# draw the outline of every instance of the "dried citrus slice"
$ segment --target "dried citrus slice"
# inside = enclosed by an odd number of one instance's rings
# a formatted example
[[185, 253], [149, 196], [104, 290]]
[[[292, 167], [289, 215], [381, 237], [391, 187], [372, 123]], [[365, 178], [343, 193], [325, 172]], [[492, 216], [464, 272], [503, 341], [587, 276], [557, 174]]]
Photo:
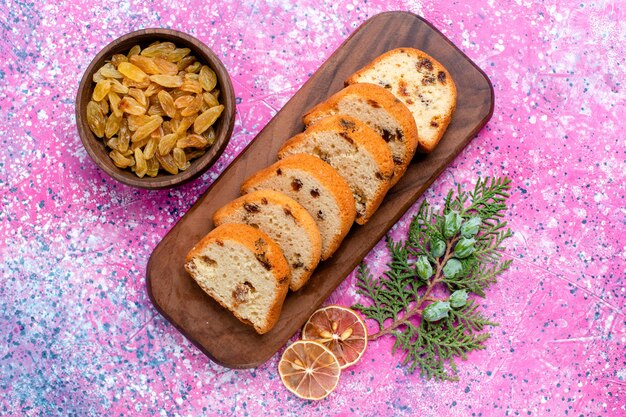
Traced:
[[302, 399], [320, 400], [324, 398], [334, 390], [339, 380], [341, 370], [338, 360], [330, 350], [321, 344], [311, 341], [296, 341], [284, 351], [278, 366], [281, 379], [286, 388]]
[[342, 369], [347, 367], [357, 362], [365, 351], [367, 344], [367, 330], [365, 324], [359, 315], [354, 311], [344, 307], [338, 306], [327, 306], [316, 311], [309, 319], [304, 326], [302, 333], [302, 339], [316, 341], [324, 345], [330, 349], [337, 358]]

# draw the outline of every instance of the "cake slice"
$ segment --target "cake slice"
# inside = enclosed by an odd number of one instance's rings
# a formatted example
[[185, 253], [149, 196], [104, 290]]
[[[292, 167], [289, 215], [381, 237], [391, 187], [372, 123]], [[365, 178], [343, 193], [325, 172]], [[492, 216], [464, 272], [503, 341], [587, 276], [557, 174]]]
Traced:
[[457, 92], [455, 84], [449, 72], [436, 60], [424, 52], [416, 49], [408, 48], [398, 48], [381, 55], [366, 66], [347, 79], [346, 84], [363, 83], [371, 83], [379, 85], [389, 90], [408, 107], [414, 117], [419, 135], [420, 149], [426, 152], [430, 152], [434, 150], [448, 126], [456, 107]]
[[256, 228], [265, 233], [279, 245], [291, 269], [290, 289], [294, 291], [299, 289], [306, 283], [319, 262], [321, 255], [321, 238], [319, 230], [315, 221], [307, 211], [297, 202], [283, 193], [271, 190], [260, 190], [245, 195], [229, 203], [216, 211], [213, 217], [213, 222], [217, 226], [227, 223], [244, 223]]
[[271, 330], [278, 320], [288, 288], [290, 274], [289, 266], [278, 245], [264, 233], [253, 227], [242, 224], [225, 224], [212, 230], [187, 254], [185, 268], [202, 289], [224, 307], [230, 310], [240, 321], [253, 326], [257, 333], [263, 334]]
[[300, 154], [285, 158], [258, 172], [245, 181], [241, 188], [243, 194], [264, 189], [269, 189], [282, 192], [296, 201], [308, 211], [315, 221], [321, 234], [322, 243], [321, 260], [327, 259], [334, 253], [349, 230], [355, 218], [355, 204], [349, 187], [343, 178], [329, 165], [318, 158], [307, 154]]
[[355, 201], [356, 217], [356, 222], [361, 225], [366, 223], [377, 209], [389, 189], [394, 166], [391, 152], [382, 137], [358, 119], [345, 115], [334, 115], [320, 120], [301, 133], [288, 140], [281, 148], [278, 153], [279, 158], [284, 158], [290, 155], [305, 153], [318, 157], [333, 167], [345, 180], [350, 187]]
[[418, 145], [418, 133], [414, 119], [408, 108], [389, 91], [378, 85], [366, 83], [359, 83], [350, 85], [336, 93], [324, 102], [319, 104], [307, 112], [302, 119], [306, 127], [325, 117], [338, 114], [352, 116], [364, 122], [384, 139], [392, 154], [394, 163], [394, 172], [391, 182], [391, 186], [395, 185], [405, 172], [414, 155]]

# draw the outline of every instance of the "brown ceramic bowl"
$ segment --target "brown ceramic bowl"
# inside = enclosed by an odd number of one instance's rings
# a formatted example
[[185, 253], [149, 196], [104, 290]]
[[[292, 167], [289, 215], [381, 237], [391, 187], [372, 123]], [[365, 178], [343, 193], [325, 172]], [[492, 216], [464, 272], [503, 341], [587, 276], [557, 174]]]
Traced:
[[[93, 60], [85, 72], [79, 86], [76, 105], [76, 113], [77, 127], [82, 141], [91, 158], [108, 174], [115, 179], [123, 183], [131, 186], [149, 189], [157, 189], [170, 187], [182, 184], [199, 176], [207, 170], [221, 155], [229, 141], [233, 128], [235, 116], [235, 96], [230, 78], [223, 64], [211, 49], [198, 40], [189, 35], [169, 29], [144, 29], [127, 34], [108, 44]], [[214, 70], [217, 76], [220, 92], [220, 103], [226, 107], [214, 126], [216, 134], [216, 141], [203, 156], [191, 161], [190, 168], [175, 175], [160, 171], [156, 177], [147, 177], [139, 178], [132, 171], [119, 168], [114, 165], [108, 154], [110, 149], [106, 148], [104, 141], [93, 134], [89, 128], [86, 119], [86, 107], [91, 98], [95, 84], [92, 79], [94, 73], [101, 67], [116, 53], [126, 54], [135, 43], [145, 47], [157, 40], [162, 41], [171, 41], [178, 47], [186, 47], [191, 49], [191, 53]]]

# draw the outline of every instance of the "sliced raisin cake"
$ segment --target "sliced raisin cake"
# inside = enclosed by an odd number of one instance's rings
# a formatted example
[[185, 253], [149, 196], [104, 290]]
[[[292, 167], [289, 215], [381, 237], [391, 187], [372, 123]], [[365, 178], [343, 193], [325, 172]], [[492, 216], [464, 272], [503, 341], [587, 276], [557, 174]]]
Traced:
[[259, 190], [245, 195], [232, 201], [216, 211], [213, 217], [213, 222], [217, 226], [227, 223], [244, 223], [259, 229], [265, 233], [279, 245], [291, 269], [290, 289], [295, 291], [301, 288], [307, 281], [320, 260], [321, 254], [321, 237], [317, 224], [307, 210], [294, 200], [283, 193], [271, 190]]
[[307, 154], [298, 154], [283, 159], [253, 175], [243, 183], [241, 189], [243, 194], [264, 189], [270, 189], [284, 193], [296, 201], [308, 211], [316, 222], [322, 238], [322, 249], [321, 260], [327, 259], [334, 253], [349, 230], [355, 218], [355, 205], [351, 190], [345, 180], [329, 165], [318, 158]]
[[286, 142], [278, 152], [279, 159], [291, 155], [304, 153], [313, 155], [328, 163], [343, 177], [350, 187], [355, 200], [356, 220], [357, 224], [365, 224], [377, 209], [389, 189], [394, 166], [391, 152], [382, 137], [357, 118], [346, 115], [333, 115], [320, 120]]
[[348, 86], [308, 111], [303, 118], [303, 122], [307, 127], [325, 117], [332, 115], [347, 115], [352, 116], [364, 122], [381, 136], [386, 142], [392, 153], [394, 164], [394, 174], [391, 183], [392, 187], [402, 177], [415, 153], [418, 145], [418, 133], [414, 118], [408, 108], [389, 91], [378, 85], [366, 83], [357, 83]]
[[386, 88], [405, 104], [413, 115], [418, 129], [420, 148], [426, 152], [431, 152], [436, 147], [447, 128], [456, 107], [457, 92], [455, 84], [448, 70], [432, 57], [424, 52], [416, 49], [408, 48], [398, 48], [381, 55], [366, 66], [347, 79], [346, 84], [363, 83], [373, 83]]
[[242, 322], [252, 325], [260, 335], [272, 329], [279, 317], [288, 288], [290, 276], [290, 268], [279, 246], [268, 236], [256, 228], [243, 224], [224, 224], [212, 230], [187, 254], [185, 268], [188, 272], [205, 292], [230, 311]]

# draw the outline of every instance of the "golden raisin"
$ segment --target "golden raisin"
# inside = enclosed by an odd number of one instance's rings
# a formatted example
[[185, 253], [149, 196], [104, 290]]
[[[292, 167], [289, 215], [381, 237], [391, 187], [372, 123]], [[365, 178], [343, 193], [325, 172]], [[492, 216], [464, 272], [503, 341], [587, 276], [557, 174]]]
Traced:
[[148, 102], [146, 97], [144, 91], [136, 88], [130, 88], [128, 94], [130, 96], [134, 98], [142, 107], [146, 107], [148, 106]]
[[162, 155], [168, 154], [175, 146], [178, 139], [178, 135], [174, 133], [170, 133], [161, 137], [161, 139], [158, 144], [158, 153]]
[[170, 75], [177, 75], [179, 70], [176, 64], [168, 61], [159, 57], [154, 57], [154, 65], [158, 68], [159, 74]]
[[208, 146], [213, 145], [216, 139], [216, 134], [213, 126], [210, 126], [206, 131], [201, 134], [201, 136], [203, 136], [207, 142]]
[[107, 80], [108, 79], [103, 79], [97, 83], [92, 95], [93, 100], [98, 102], [104, 99], [111, 89], [111, 81]]
[[171, 153], [165, 155], [161, 155], [157, 152], [155, 156], [162, 167], [169, 173], [174, 175], [178, 173], [178, 168], [175, 162]]
[[119, 96], [119, 95], [112, 91], [108, 93], [107, 97], [110, 104], [110, 108], [113, 113], [121, 117], [123, 113], [119, 108], [119, 104], [121, 100]]
[[103, 100], [97, 102], [100, 107], [103, 114], [104, 115], [108, 114], [109, 110], [109, 105], [107, 101], [103, 99]]
[[151, 116], [151, 120], [146, 123], [138, 128], [137, 129], [131, 138], [132, 142], [136, 142], [146, 138], [154, 131], [159, 128], [163, 120], [160, 116]]
[[177, 98], [174, 102], [174, 106], [179, 109], [182, 109], [187, 107], [191, 105], [194, 100], [194, 96], [190, 94], [188, 95], [183, 95]]
[[138, 127], [139, 127], [145, 124], [152, 119], [151, 118], [151, 117], [147, 115], [131, 115], [127, 117], [129, 130], [132, 131], [136, 131]]
[[222, 113], [224, 109], [224, 105], [220, 105], [213, 107], [204, 112], [195, 119], [194, 124], [194, 131], [197, 135], [202, 133], [215, 123], [217, 119]]
[[147, 169], [147, 173], [146, 174], [151, 177], [156, 177], [158, 174], [158, 170], [159, 172], [160, 165], [156, 157], [153, 156], [152, 158], [146, 160]]
[[177, 67], [177, 70], [180, 71], [184, 70], [190, 65], [195, 62], [195, 57], [190, 55], [188, 55], [183, 58], [176, 63]]
[[152, 116], [153, 115], [166, 116], [165, 112], [159, 103], [150, 106], [147, 111], [147, 114]]
[[129, 90], [129, 88], [121, 83], [117, 80], [113, 79], [114, 80], [110, 80], [111, 84], [111, 91], [116, 93], [123, 94], [127, 94]]
[[185, 68], [185, 71], [188, 73], [196, 73], [200, 70], [202, 65], [201, 63], [196, 61]]
[[174, 118], [176, 114], [176, 110], [175, 103], [171, 95], [167, 91], [163, 90], [157, 94], [159, 103], [164, 111], [170, 118]]
[[[187, 116], [189, 117], [184, 117], [179, 121], [175, 131], [178, 134], [182, 136], [193, 124], [195, 120], [196, 116]], [[172, 119], [175, 120], [179, 120], [177, 119]]]
[[141, 47], [138, 45], [134, 45], [130, 50], [127, 55], [127, 56], [129, 59], [134, 55], [136, 55], [140, 53], [141, 51]]
[[128, 62], [128, 58], [126, 55], [120, 54], [114, 54], [111, 59], [111, 64], [115, 67], [119, 66], [120, 63], [124, 62]]
[[165, 59], [170, 62], [177, 62], [179, 61], [189, 54], [192, 51], [188, 48], [176, 48], [164, 54], [164, 59]]
[[141, 149], [145, 147], [150, 139], [150, 136], [147, 137], [141, 140], [135, 142], [131, 142], [130, 144], [130, 148], [134, 153], [134, 150], [138, 148]]
[[181, 112], [181, 116], [185, 117], [186, 116], [191, 116], [197, 113], [200, 109], [203, 103], [203, 99], [202, 95], [196, 95], [196, 96], [188, 107], [184, 108]]
[[149, 78], [146, 78], [144, 81], [138, 82], [126, 77], [122, 80], [122, 85], [123, 85], [130, 88], [131, 87], [139, 88], [141, 89], [145, 89], [149, 86], [151, 82]]
[[97, 83], [103, 80], [104, 78], [104, 76], [102, 75], [100, 70], [97, 70], [92, 77], [92, 81], [95, 83]]
[[134, 98], [126, 96], [120, 101], [119, 108], [121, 111], [132, 115], [142, 115], [146, 113], [146, 108], [138, 103]]
[[118, 71], [131, 80], [138, 82], [144, 82], [148, 76], [145, 72], [135, 65], [129, 62], [121, 62], [118, 67]]
[[217, 78], [215, 73], [212, 69], [205, 65], [201, 69], [199, 73], [199, 77], [198, 81], [199, 81], [203, 89], [208, 92], [214, 89], [217, 84]]
[[123, 155], [117, 150], [112, 150], [109, 154], [115, 165], [120, 168], [125, 168], [130, 167], [133, 161], [129, 158], [128, 158]]
[[159, 74], [160, 70], [152, 58], [141, 55], [135, 55], [130, 58], [130, 63], [136, 66], [144, 72], [150, 75], [155, 74]]
[[176, 48], [174, 44], [170, 42], [161, 42], [159, 43], [155, 43], [141, 51], [141, 55], [148, 57], [153, 57], [164, 54], [170, 51], [172, 51]]
[[156, 137], [151, 137], [144, 149], [143, 152], [145, 159], [149, 159], [153, 157], [157, 148], [157, 144], [160, 138]]
[[135, 168], [135, 174], [141, 178], [147, 173], [147, 165], [142, 151], [138, 148], [136, 148], [134, 152], [135, 160], [136, 163]]
[[219, 101], [218, 100], [214, 95], [209, 92], [205, 92], [202, 94], [205, 102], [209, 107], [213, 107], [219, 105]]
[[100, 106], [94, 101], [90, 101], [87, 105], [86, 112], [87, 122], [91, 131], [98, 137], [101, 138], [104, 136], [105, 126], [105, 119]]
[[162, 75], [158, 74], [156, 75], [151, 75], [150, 80], [164, 87], [172, 88], [181, 87], [183, 84], [183, 80], [180, 76], [176, 75]]
[[190, 147], [197, 148], [204, 148], [208, 144], [206, 140], [203, 136], [196, 134], [190, 134], [183, 138], [178, 140], [176, 144], [177, 148], [186, 148]]
[[120, 114], [119, 116], [114, 113], [112, 113], [107, 119], [105, 127], [105, 137], [110, 138], [118, 133], [121, 123], [122, 117]]
[[123, 118], [119, 128], [118, 137], [118, 147], [117, 149], [121, 152], [126, 152], [128, 149], [131, 136], [128, 127], [127, 119]]
[[110, 148], [116, 150], [118, 150], [118, 145], [119, 139], [117, 136], [113, 136], [113, 137], [105, 141], [106, 145]]
[[110, 78], [122, 79], [124, 77], [123, 76], [111, 63], [107, 63], [99, 70], [103, 77]]
[[145, 96], [151, 98], [149, 97], [154, 97], [159, 92], [163, 90], [163, 87], [155, 83], [151, 82], [144, 92]]
[[173, 159], [177, 166], [179, 170], [185, 170], [187, 167], [188, 163], [186, 155], [184, 151], [180, 148], [177, 147], [173, 149], [172, 153]]
[[202, 92], [202, 87], [199, 81], [189, 76], [194, 74], [186, 74], [183, 82], [180, 87], [181, 90], [191, 92], [197, 94], [201, 94]]

